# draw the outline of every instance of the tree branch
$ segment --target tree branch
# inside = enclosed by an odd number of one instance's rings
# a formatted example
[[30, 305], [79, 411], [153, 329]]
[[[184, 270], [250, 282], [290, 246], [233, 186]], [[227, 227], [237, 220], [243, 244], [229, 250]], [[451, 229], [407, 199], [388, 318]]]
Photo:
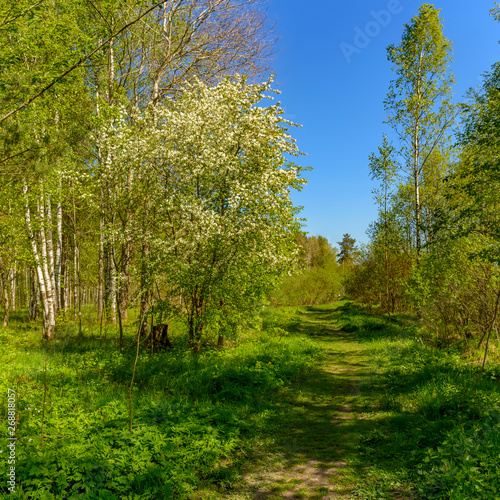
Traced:
[[14, 114], [25, 108], [34, 101], [55, 85], [70, 73], [81, 66], [103, 47], [120, 34], [143, 18], [150, 12], [162, 4], [163, 0], [156, 3], [137, 18], [124, 26], [101, 43], [94, 50], [84, 57], [80, 58], [76, 63], [59, 76], [54, 79], [51, 83], [43, 88], [23, 103], [16, 108], [0, 118], [0, 123], [1, 123]]

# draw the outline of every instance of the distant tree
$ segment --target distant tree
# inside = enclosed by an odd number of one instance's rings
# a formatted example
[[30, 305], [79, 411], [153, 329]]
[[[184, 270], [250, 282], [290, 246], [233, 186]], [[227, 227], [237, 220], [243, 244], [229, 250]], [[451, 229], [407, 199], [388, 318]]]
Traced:
[[337, 242], [340, 248], [338, 259], [338, 263], [345, 267], [350, 267], [353, 265], [357, 255], [359, 254], [358, 250], [355, 244], [357, 240], [353, 238], [347, 233], [343, 235], [343, 239], [341, 242]]
[[330, 261], [336, 261], [336, 249], [328, 242], [327, 238], [320, 236], [312, 236], [308, 237], [302, 234], [296, 236], [295, 242], [298, 246], [300, 259], [302, 266], [311, 268], [316, 267], [325, 267]]
[[340, 292], [342, 275], [337, 262], [337, 251], [324, 236], [307, 236], [300, 232], [295, 238], [299, 255], [299, 269], [291, 275], [285, 276], [280, 285], [271, 293], [271, 302], [276, 305], [312, 305], [336, 301]]
[[385, 272], [386, 296], [386, 303], [388, 318], [390, 321], [390, 289], [389, 266], [389, 234], [391, 222], [388, 211], [390, 202], [390, 191], [397, 174], [398, 166], [397, 162], [393, 159], [394, 147], [390, 144], [386, 135], [384, 135], [382, 145], [379, 149], [379, 155], [375, 156], [373, 153], [370, 157], [370, 170], [372, 179], [380, 181], [380, 189], [374, 191], [375, 200], [379, 208], [379, 218], [382, 222], [383, 230]]

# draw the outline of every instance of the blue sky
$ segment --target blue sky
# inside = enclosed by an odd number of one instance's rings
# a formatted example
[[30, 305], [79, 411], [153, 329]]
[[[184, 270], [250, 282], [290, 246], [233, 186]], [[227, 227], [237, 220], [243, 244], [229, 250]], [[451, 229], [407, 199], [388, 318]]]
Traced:
[[[305, 206], [301, 216], [307, 219], [306, 230], [312, 235], [322, 234], [335, 246], [344, 233], [349, 233], [361, 243], [369, 242], [365, 231], [377, 215], [371, 192], [374, 186], [369, 177], [368, 156], [379, 147], [384, 132], [390, 132], [388, 126], [382, 123], [385, 117], [383, 102], [394, 74], [386, 57], [386, 47], [391, 44], [399, 44], [404, 26], [417, 12], [422, 3], [414, 0], [359, 0], [350, 2], [331, 0], [269, 0], [268, 15], [276, 24], [276, 31], [280, 36], [273, 66], [276, 73], [275, 87], [283, 93], [279, 97], [288, 119], [300, 124], [302, 128], [292, 130], [300, 149], [308, 155], [299, 159], [300, 164], [313, 167], [313, 172], [306, 172], [308, 185], [293, 197], [295, 204]], [[500, 58], [500, 25], [489, 13], [495, 2], [487, 0], [463, 1], [443, 0], [432, 4], [441, 11], [445, 36], [452, 41], [454, 62], [451, 67], [457, 82], [454, 88], [455, 102], [464, 101], [466, 89], [479, 86], [484, 73]]]

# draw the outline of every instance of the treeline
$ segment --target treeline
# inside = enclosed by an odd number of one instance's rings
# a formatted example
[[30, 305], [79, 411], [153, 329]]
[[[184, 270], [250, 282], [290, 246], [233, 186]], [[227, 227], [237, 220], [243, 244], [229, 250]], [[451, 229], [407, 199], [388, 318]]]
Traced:
[[301, 229], [288, 194], [304, 184], [299, 167], [284, 158], [300, 154], [278, 104], [263, 105], [261, 100], [274, 92], [266, 75], [274, 36], [259, 2], [243, 0], [94, 1], [54, 0], [43, 2], [6, 0], [0, 5], [0, 273], [5, 327], [9, 321], [9, 312], [27, 306], [32, 321], [41, 315], [44, 339], [54, 338], [58, 318], [70, 313], [78, 318], [84, 305], [94, 305], [99, 321], [118, 323], [122, 345], [122, 322], [131, 306], [140, 309], [139, 330], [146, 333], [151, 324], [178, 317], [184, 320], [192, 346], [198, 347], [206, 331], [222, 342], [226, 331], [267, 295], [281, 275], [293, 268], [296, 257], [294, 236]]
[[[400, 45], [388, 47], [388, 59], [392, 63], [395, 75], [384, 103], [388, 116], [386, 122], [395, 133], [397, 140], [394, 144], [385, 135], [377, 153], [370, 156], [370, 175], [380, 183], [374, 194], [379, 210], [378, 219], [369, 227], [370, 243], [363, 251], [348, 284], [348, 291], [353, 297], [377, 308], [388, 316], [397, 311], [410, 311], [419, 315], [433, 335], [437, 344], [446, 343], [453, 339], [476, 338], [478, 343], [488, 342], [492, 332], [497, 331], [500, 294], [500, 216], [500, 166], [498, 153], [500, 90], [500, 63], [495, 64], [485, 76], [481, 88], [470, 91], [468, 103], [455, 105], [451, 100], [453, 77], [449, 68], [451, 57], [451, 42], [444, 37], [438, 9], [426, 4], [405, 28]], [[496, 8], [490, 13], [500, 21], [500, 11]]]
[[359, 254], [355, 239], [347, 233], [343, 235], [343, 240], [337, 243], [339, 247], [333, 247], [324, 236], [308, 236], [300, 233], [294, 238], [298, 249], [298, 267], [296, 271], [283, 278], [270, 296], [271, 303], [276, 306], [318, 305], [338, 301], [345, 293], [345, 284], [348, 280]]

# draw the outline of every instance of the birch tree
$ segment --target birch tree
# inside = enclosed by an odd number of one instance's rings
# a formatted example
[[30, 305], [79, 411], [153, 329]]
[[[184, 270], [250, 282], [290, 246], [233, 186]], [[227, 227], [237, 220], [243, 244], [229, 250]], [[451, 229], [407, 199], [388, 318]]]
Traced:
[[455, 113], [451, 101], [451, 85], [455, 81], [448, 67], [451, 60], [451, 42], [444, 37], [439, 11], [429, 4], [425, 4], [420, 7], [418, 14], [405, 27], [400, 45], [390, 45], [387, 50], [389, 60], [397, 77], [391, 82], [389, 91], [384, 104], [388, 113], [387, 122], [393, 127], [401, 141], [401, 150], [405, 166], [412, 177], [414, 204], [415, 246], [418, 261], [423, 243], [421, 214], [422, 210], [421, 189], [422, 177], [426, 175], [427, 164], [434, 151], [446, 143]]

